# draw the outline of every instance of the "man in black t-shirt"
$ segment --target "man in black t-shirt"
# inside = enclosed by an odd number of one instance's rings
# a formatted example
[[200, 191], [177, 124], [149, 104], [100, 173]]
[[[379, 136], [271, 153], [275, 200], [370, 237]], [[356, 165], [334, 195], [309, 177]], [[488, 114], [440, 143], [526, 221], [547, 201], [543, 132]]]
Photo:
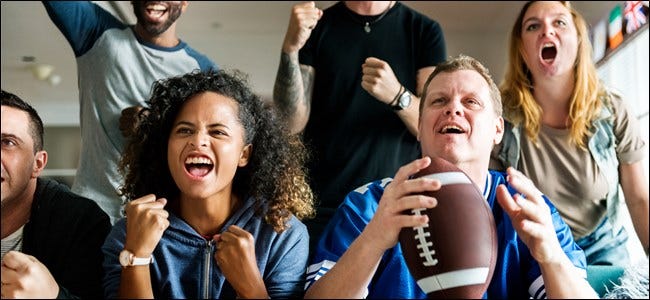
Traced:
[[446, 59], [446, 49], [442, 29], [438, 23], [399, 2], [389, 1], [356, 1], [337, 3], [323, 11], [315, 7], [314, 1], [294, 6], [282, 49], [280, 64], [274, 89], [274, 103], [295, 133], [302, 132], [305, 141], [313, 154], [308, 167], [312, 186], [318, 202], [316, 219], [305, 222], [310, 230], [312, 245], [318, 242], [319, 234], [348, 192], [374, 179], [392, 176], [400, 166], [420, 156], [417, 140], [417, 129], [419, 98], [424, 82], [435, 66]]

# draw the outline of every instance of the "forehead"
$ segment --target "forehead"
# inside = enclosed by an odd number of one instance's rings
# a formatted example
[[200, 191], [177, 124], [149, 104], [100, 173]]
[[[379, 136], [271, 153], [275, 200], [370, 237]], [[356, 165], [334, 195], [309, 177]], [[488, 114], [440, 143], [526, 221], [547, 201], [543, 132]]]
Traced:
[[22, 110], [12, 107], [3, 105], [1, 108], [1, 119], [2, 133], [8, 133], [13, 134], [18, 136], [22, 136], [29, 135], [29, 117], [28, 113]]
[[239, 105], [235, 100], [220, 94], [213, 92], [204, 92], [193, 96], [184, 103], [178, 115], [177, 119], [192, 119], [199, 118], [205, 120], [212, 120], [221, 122], [230, 121], [238, 121], [238, 113]]
[[544, 15], [550, 15], [554, 16], [565, 15], [570, 15], [569, 9], [559, 2], [555, 1], [538, 1], [531, 4], [528, 8], [526, 12], [522, 21], [525, 22], [532, 18], [540, 18]]
[[489, 86], [486, 80], [477, 72], [473, 70], [456, 70], [458, 71], [444, 72], [439, 74], [430, 81], [427, 96], [434, 94], [444, 94], [448, 96], [455, 94], [479, 94], [489, 97]]

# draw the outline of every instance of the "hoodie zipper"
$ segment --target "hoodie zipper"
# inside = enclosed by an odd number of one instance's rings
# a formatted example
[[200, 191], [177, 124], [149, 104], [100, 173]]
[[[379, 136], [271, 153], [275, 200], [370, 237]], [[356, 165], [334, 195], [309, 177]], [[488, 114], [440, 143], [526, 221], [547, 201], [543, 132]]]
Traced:
[[208, 240], [206, 246], [207, 244], [206, 250], [205, 248], [204, 263], [204, 283], [203, 288], [204, 286], [203, 297], [205, 299], [209, 299], [210, 295], [209, 296], [210, 290], [209, 286], [210, 284], [210, 266], [213, 246], [213, 242], [212, 240]]

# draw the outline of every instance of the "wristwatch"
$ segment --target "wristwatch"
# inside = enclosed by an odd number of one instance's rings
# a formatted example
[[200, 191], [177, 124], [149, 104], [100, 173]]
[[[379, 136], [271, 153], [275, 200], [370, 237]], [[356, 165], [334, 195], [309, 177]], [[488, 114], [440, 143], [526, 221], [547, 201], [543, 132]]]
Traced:
[[128, 250], [125, 249], [120, 252], [119, 257], [119, 261], [122, 266], [125, 267], [133, 266], [146, 265], [150, 264], [153, 260], [152, 256], [145, 258], [136, 257], [133, 253]]
[[410, 105], [411, 101], [412, 100], [411, 95], [408, 90], [405, 90], [399, 97], [398, 101], [397, 101], [396, 105], [393, 106], [393, 109], [398, 111], [401, 110], [405, 109]]

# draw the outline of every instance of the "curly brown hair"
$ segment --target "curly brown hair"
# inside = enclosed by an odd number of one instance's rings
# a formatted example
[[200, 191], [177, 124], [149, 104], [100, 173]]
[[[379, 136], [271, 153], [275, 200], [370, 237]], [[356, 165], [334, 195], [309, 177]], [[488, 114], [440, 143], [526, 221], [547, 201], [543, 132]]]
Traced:
[[167, 207], [176, 207], [180, 192], [171, 175], [167, 161], [167, 144], [174, 121], [186, 101], [198, 94], [210, 91], [233, 99], [239, 104], [239, 119], [245, 131], [245, 142], [253, 145], [249, 163], [244, 167], [238, 169], [233, 179], [233, 192], [242, 199], [254, 196], [256, 213], [278, 232], [285, 231], [287, 222], [293, 213], [300, 220], [314, 215], [312, 192], [307, 182], [307, 176], [304, 164], [307, 158], [307, 151], [298, 136], [290, 134], [285, 126], [257, 95], [253, 93], [248, 85], [247, 77], [239, 71], [196, 71], [181, 76], [160, 80], [153, 84], [151, 97], [147, 102], [148, 106], [139, 112], [140, 120], [134, 134], [127, 143], [119, 168], [120, 172], [125, 176], [125, 182], [119, 192], [131, 200], [152, 193], [171, 202]]

